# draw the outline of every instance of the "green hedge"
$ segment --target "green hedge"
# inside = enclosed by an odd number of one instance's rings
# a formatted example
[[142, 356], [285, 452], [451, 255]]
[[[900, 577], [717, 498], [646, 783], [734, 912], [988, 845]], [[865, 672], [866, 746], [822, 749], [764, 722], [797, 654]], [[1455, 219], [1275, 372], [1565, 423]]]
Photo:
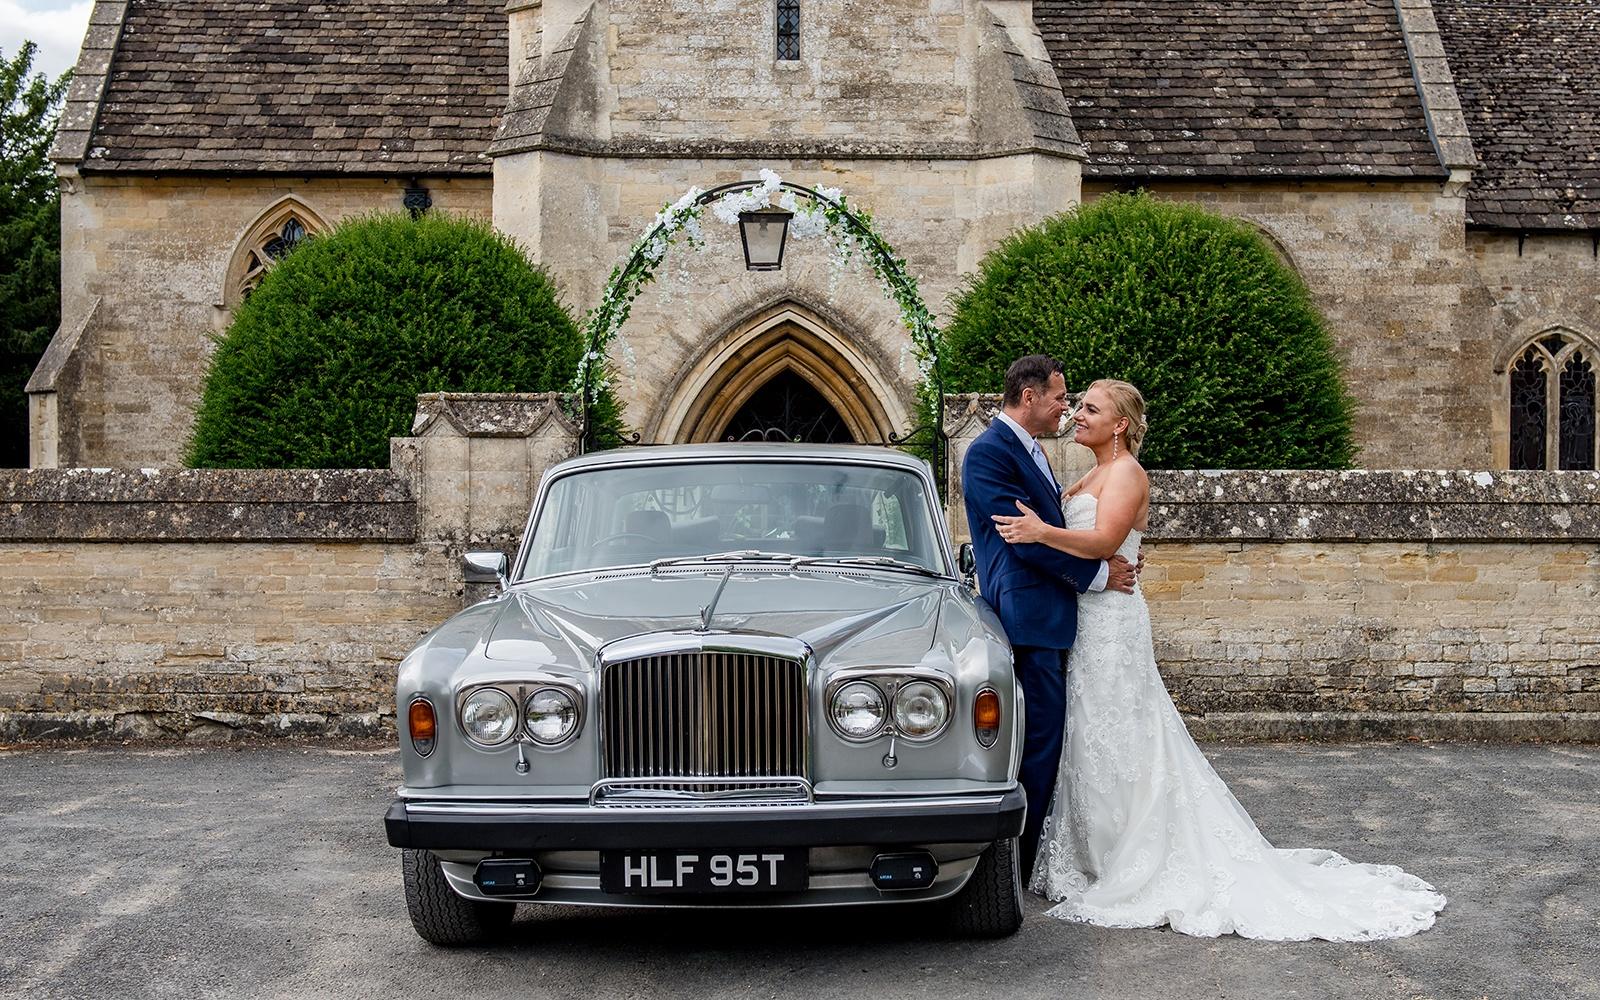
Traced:
[[[212, 359], [187, 458], [191, 466], [269, 468], [388, 467], [390, 437], [408, 434], [419, 392], [531, 392], [567, 390], [581, 355], [581, 333], [543, 270], [533, 267], [513, 243], [486, 224], [429, 213], [415, 220], [404, 214], [361, 218], [303, 242], [273, 267], [241, 306]], [[609, 439], [620, 429], [615, 401], [607, 395], [597, 415]]]
[[999, 392], [1007, 364], [1021, 355], [1043, 351], [1062, 360], [1069, 388], [1079, 392], [1097, 377], [1122, 378], [1138, 386], [1147, 397], [1149, 430], [1141, 456], [1148, 466], [1172, 468], [1345, 468], [1352, 463], [1351, 408], [1330, 337], [1302, 282], [1254, 229], [1195, 207], [1161, 202], [1142, 195], [1112, 195], [1014, 234], [987, 256], [956, 298], [941, 353], [946, 392]]

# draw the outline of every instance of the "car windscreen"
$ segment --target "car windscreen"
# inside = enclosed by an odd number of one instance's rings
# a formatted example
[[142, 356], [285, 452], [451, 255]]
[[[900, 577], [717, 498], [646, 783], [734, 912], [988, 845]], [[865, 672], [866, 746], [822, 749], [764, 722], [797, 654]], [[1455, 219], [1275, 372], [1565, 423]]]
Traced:
[[863, 464], [790, 462], [707, 462], [628, 466], [577, 471], [552, 483], [535, 524], [520, 579], [746, 549], [804, 557], [879, 557], [903, 561], [941, 574], [949, 572], [922, 479], [909, 470]]

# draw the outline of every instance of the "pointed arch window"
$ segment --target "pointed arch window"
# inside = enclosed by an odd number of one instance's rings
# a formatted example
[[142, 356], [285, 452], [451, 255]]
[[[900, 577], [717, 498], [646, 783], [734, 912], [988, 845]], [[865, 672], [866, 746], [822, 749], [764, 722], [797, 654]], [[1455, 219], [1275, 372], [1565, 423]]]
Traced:
[[1510, 467], [1516, 469], [1595, 470], [1600, 464], [1600, 452], [1597, 448], [1597, 424], [1600, 420], [1600, 405], [1597, 401], [1596, 351], [1578, 338], [1559, 331], [1542, 335], [1526, 345], [1509, 368], [1510, 432]]
[[247, 251], [245, 259], [245, 268], [238, 291], [240, 301], [246, 298], [258, 286], [268, 270], [278, 261], [284, 258], [309, 236], [310, 232], [305, 222], [297, 214], [291, 213], [280, 224], [264, 232]]
[[780, 61], [795, 61], [800, 59], [800, 0], [776, 0], [776, 58]]

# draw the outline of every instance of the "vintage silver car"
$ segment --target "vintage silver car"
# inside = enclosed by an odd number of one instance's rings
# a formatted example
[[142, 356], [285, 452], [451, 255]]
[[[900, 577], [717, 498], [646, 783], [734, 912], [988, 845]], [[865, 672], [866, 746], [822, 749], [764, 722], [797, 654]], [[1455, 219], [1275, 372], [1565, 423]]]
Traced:
[[780, 907], [924, 902], [944, 907], [957, 933], [1009, 935], [1021, 922], [1016, 840], [1024, 821], [1025, 797], [1016, 780], [1023, 709], [1000, 622], [969, 586], [971, 550], [953, 553], [929, 466], [897, 451], [869, 447], [729, 444], [623, 449], [561, 462], [542, 479], [514, 565], [499, 553], [467, 555], [468, 577], [499, 583], [498, 594], [463, 611], [424, 638], [399, 668], [397, 691], [404, 783], [385, 817], [389, 844], [402, 849], [406, 903], [418, 934], [436, 944], [465, 944], [491, 936], [510, 922], [516, 902], [681, 907]]

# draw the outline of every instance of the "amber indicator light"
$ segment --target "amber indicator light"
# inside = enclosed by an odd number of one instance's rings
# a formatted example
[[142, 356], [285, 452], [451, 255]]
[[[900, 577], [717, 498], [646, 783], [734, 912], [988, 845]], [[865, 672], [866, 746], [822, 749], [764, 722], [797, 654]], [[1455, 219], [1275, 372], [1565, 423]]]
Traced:
[[431, 741], [435, 738], [436, 722], [434, 710], [431, 704], [425, 700], [419, 699], [412, 702], [409, 709], [409, 729], [411, 738], [415, 741]]
[[1000, 702], [996, 691], [986, 689], [980, 692], [977, 697], [974, 706], [974, 727], [979, 730], [999, 730], [1001, 718]]

